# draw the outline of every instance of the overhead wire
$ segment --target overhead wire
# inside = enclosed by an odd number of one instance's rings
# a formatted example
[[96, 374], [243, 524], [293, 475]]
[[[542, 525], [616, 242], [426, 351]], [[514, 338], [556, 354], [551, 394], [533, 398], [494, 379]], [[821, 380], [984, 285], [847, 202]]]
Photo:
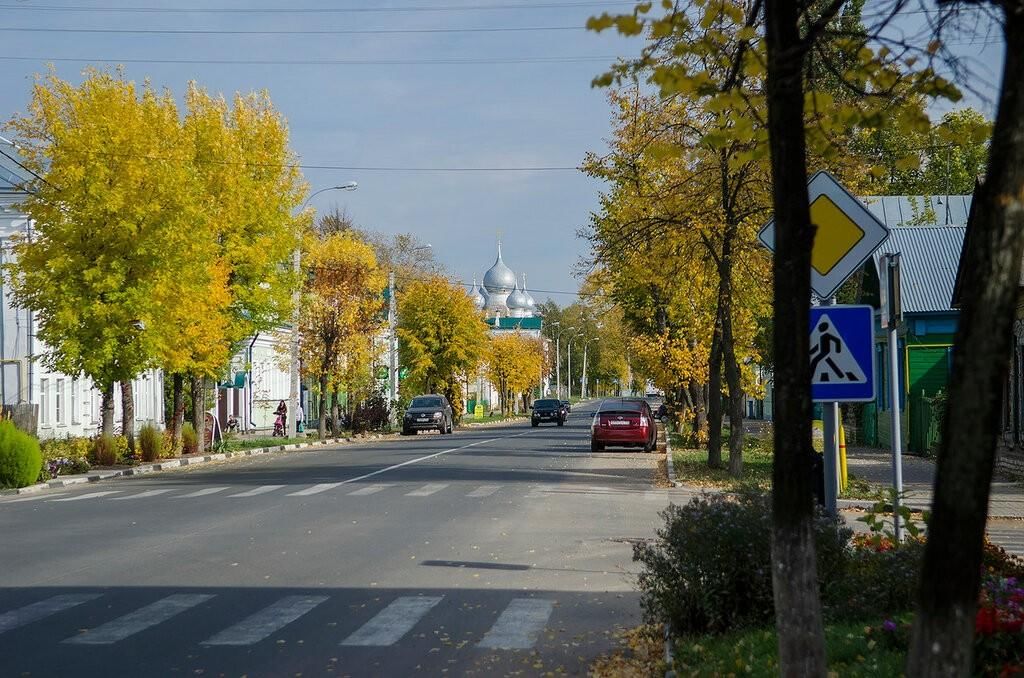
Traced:
[[562, 31], [587, 31], [584, 25], [562, 25], [558, 26], [488, 27], [444, 28], [355, 29], [217, 29], [161, 29], [139, 28], [76, 28], [0, 26], [0, 32], [91, 34], [189, 35], [349, 35], [428, 34], [487, 33], [549, 32]]
[[109, 6], [0, 4], [0, 9], [23, 10], [45, 12], [124, 13], [176, 14], [362, 14], [385, 13], [420, 13], [513, 10], [527, 10], [613, 6], [633, 6], [633, 3], [620, 0], [583, 0], [552, 2], [477, 4], [473, 5], [429, 5], [407, 6], [357, 7], [271, 7], [257, 8], [201, 7]]
[[486, 65], [519, 64], [585, 63], [614, 61], [620, 58], [614, 55], [563, 56], [543, 57], [492, 57], [417, 59], [303, 59], [287, 60], [265, 59], [169, 59], [147, 58], [52, 57], [16, 55], [0, 55], [0, 61], [19, 61], [53, 63], [167, 64], [212, 65], [306, 66], [310, 65], [339, 66], [416, 65]]

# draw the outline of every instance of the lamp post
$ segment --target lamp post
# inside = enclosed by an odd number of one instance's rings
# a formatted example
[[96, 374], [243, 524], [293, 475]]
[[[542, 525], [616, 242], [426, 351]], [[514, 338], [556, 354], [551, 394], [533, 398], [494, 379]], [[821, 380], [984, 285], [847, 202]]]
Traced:
[[[568, 327], [560, 330], [556, 335], [556, 397], [561, 400], [560, 358], [560, 338], [563, 333], [566, 332], [575, 330], [575, 327]], [[553, 326], [559, 325], [558, 320], [550, 325]]]
[[584, 342], [583, 377], [582, 376], [581, 393], [581, 398], [586, 398], [588, 394], [587, 391], [587, 368], [588, 364], [587, 355], [587, 349], [590, 344], [599, 340], [599, 337], [595, 337], [585, 341]]
[[583, 331], [580, 331], [570, 337], [567, 343], [568, 343], [567, 370], [567, 387], [568, 399], [571, 400], [572, 396], [571, 358], [571, 350], [573, 341], [584, 335]]
[[[299, 334], [301, 293], [301, 248], [297, 245], [293, 252], [292, 259], [293, 270], [297, 278], [292, 297], [293, 308], [292, 317], [292, 328], [290, 346], [290, 387], [288, 413], [294, 419], [294, 425], [290, 425], [285, 421], [285, 430], [297, 436], [299, 423], [298, 412], [298, 405], [300, 390]], [[322, 188], [310, 194], [299, 209], [300, 213], [306, 208], [313, 197], [327, 191], [340, 190], [352, 191], [358, 189], [358, 184], [353, 181], [341, 185]]]
[[[397, 308], [395, 278], [394, 270], [390, 270], [388, 278], [388, 290], [389, 294], [388, 309], [389, 381], [389, 399], [390, 407], [389, 418], [392, 428], [397, 427], [397, 407], [399, 387], [398, 343], [397, 332]], [[412, 248], [411, 252], [415, 252], [432, 249], [432, 245], [428, 243], [424, 245]]]

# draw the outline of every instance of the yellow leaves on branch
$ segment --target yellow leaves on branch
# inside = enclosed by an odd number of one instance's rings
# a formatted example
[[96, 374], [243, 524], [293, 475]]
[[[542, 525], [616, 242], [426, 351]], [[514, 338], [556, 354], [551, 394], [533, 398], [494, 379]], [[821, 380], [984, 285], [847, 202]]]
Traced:
[[503, 398], [526, 393], [539, 383], [544, 367], [544, 354], [541, 340], [523, 335], [519, 332], [507, 332], [491, 336], [486, 357], [486, 374], [488, 379], [503, 394]]

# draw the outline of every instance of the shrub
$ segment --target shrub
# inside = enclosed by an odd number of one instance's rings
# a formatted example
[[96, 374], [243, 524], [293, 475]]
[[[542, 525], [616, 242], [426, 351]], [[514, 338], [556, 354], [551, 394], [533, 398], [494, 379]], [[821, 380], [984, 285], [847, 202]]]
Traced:
[[181, 444], [180, 440], [176, 442], [171, 431], [165, 430], [163, 433], [163, 453], [164, 457], [178, 457], [181, 451]]
[[0, 487], [11, 487], [15, 488], [24, 487], [34, 483], [39, 476], [42, 465], [42, 457], [38, 440], [17, 428], [11, 420], [2, 420], [0, 424]]
[[142, 460], [148, 462], [156, 461], [162, 457], [164, 449], [164, 437], [161, 431], [151, 424], [147, 423], [140, 429], [138, 437], [138, 445], [141, 452]]
[[923, 540], [912, 538], [897, 547], [885, 539], [880, 543], [862, 538], [854, 541], [841, 567], [822, 589], [822, 602], [826, 616], [832, 619], [857, 620], [869, 620], [881, 615], [896, 615], [914, 608], [924, 550]]
[[[661, 514], [665, 521], [654, 542], [634, 545], [634, 558], [643, 565], [639, 580], [641, 604], [648, 621], [655, 623], [668, 620], [676, 632], [684, 634], [714, 632], [769, 623], [774, 615], [770, 559], [771, 517], [769, 496], [754, 490], [747, 490], [735, 495], [700, 495], [684, 506], [671, 505]], [[814, 525], [819, 562], [818, 569], [826, 582], [842, 573], [846, 548], [851, 532], [834, 520], [819, 516]]]
[[106, 466], [112, 466], [116, 465], [118, 460], [116, 437], [109, 434], [101, 434], [93, 440], [92, 457], [97, 465]]
[[357, 405], [352, 418], [352, 428], [354, 432], [360, 433], [372, 430], [381, 430], [387, 426], [389, 419], [389, 408], [387, 400], [382, 394], [376, 393]]
[[40, 481], [45, 481], [63, 475], [85, 473], [89, 471], [90, 465], [89, 459], [92, 451], [92, 441], [85, 437], [67, 437], [45, 440], [40, 444], [43, 461], [40, 477]]
[[182, 448], [182, 454], [192, 454], [198, 452], [198, 436], [192, 424], [186, 421], [182, 426], [181, 434]]

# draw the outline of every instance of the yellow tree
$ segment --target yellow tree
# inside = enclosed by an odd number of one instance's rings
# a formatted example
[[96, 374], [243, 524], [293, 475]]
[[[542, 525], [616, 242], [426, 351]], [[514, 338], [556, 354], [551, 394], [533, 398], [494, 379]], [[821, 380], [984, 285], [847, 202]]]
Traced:
[[[215, 243], [193, 236], [196, 223], [203, 223], [205, 205], [193, 179], [190, 145], [183, 140], [177, 107], [171, 94], [155, 92], [147, 83], [140, 87], [116, 73], [88, 70], [80, 86], [66, 82], [51, 74], [36, 81], [27, 113], [15, 116], [8, 125], [17, 135], [24, 165], [39, 176], [24, 207], [34, 222], [34, 232], [15, 246], [16, 261], [8, 266], [16, 303], [35, 312], [37, 320], [36, 336], [48, 346], [47, 363], [68, 374], [86, 374], [103, 393], [102, 431], [113, 432], [114, 382], [129, 383], [140, 371], [157, 363], [165, 343], [165, 331], [175, 321], [167, 299], [186, 299], [202, 295], [216, 276], [205, 269]], [[134, 421], [131, 417], [124, 432], [130, 435]]]
[[386, 283], [386, 276], [378, 266], [373, 248], [351, 231], [342, 231], [320, 238], [309, 238], [304, 260], [307, 272], [299, 326], [303, 370], [317, 382], [320, 395], [319, 432], [321, 440], [326, 437], [327, 409], [327, 395], [332, 387], [341, 383], [352, 384], [361, 370], [370, 373], [369, 344], [373, 334], [381, 328], [382, 291]]
[[526, 336], [517, 331], [493, 335], [490, 339], [486, 356], [486, 372], [488, 379], [498, 388], [502, 413], [511, 414], [515, 397], [526, 397], [529, 392], [542, 378], [544, 363], [543, 347], [540, 340]]
[[459, 379], [478, 365], [486, 350], [488, 328], [481, 315], [464, 289], [439, 276], [409, 283], [398, 299], [398, 332], [400, 356], [403, 365], [409, 369], [402, 386], [404, 397], [424, 392], [436, 392], [444, 394], [452, 404], [457, 419], [462, 414], [462, 400]]

